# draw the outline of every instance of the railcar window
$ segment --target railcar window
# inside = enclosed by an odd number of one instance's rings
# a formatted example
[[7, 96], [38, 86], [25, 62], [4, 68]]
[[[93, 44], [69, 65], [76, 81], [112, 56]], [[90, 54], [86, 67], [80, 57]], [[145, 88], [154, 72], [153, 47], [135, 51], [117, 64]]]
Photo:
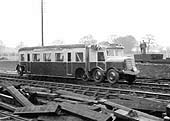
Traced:
[[63, 61], [64, 59], [64, 54], [62, 53], [55, 53], [55, 61]]
[[107, 52], [107, 56], [115, 56], [115, 49], [108, 49]]
[[105, 61], [104, 52], [98, 52], [98, 61]]
[[68, 53], [68, 59], [67, 57], [68, 62], [71, 62], [71, 53]]
[[116, 55], [117, 56], [123, 56], [123, 50], [119, 49], [118, 49], [115, 51]]
[[20, 57], [21, 57], [21, 61], [25, 61], [24, 54], [21, 54]]
[[123, 49], [107, 49], [107, 56], [123, 56]]
[[27, 54], [27, 60], [29, 63], [30, 59], [30, 54]]
[[82, 52], [78, 52], [77, 54], [76, 52], [76, 62], [83, 62], [83, 53]]
[[51, 60], [51, 53], [44, 53], [43, 56], [43, 60], [47, 62], [50, 62]]
[[39, 62], [40, 60], [40, 54], [33, 54], [33, 61], [35, 62]]

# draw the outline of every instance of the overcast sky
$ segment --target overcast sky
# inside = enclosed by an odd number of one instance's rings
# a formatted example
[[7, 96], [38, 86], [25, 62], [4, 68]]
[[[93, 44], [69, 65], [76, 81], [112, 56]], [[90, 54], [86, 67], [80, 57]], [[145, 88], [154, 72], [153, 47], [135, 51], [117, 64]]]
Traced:
[[[94, 38], [100, 41], [107, 40], [110, 35], [116, 35], [120, 36], [127, 35], [133, 35], [139, 42], [147, 34], [151, 34], [155, 36], [155, 40], [162, 45], [166, 46], [170, 45], [170, 0], [44, 0], [44, 44], [47, 45], [55, 40], [62, 40], [66, 43], [77, 43], [84, 35], [92, 34]], [[6, 46], [15, 47], [18, 43], [22, 41], [28, 46], [34, 46], [41, 45], [41, 5], [41, 0], [0, 0], [0, 38]]]

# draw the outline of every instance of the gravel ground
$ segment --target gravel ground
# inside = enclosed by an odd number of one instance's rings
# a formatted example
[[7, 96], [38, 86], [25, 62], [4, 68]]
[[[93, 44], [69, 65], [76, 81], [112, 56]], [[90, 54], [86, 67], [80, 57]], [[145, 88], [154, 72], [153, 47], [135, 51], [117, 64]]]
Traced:
[[138, 76], [139, 77], [153, 78], [162, 79], [170, 79], [170, 64], [159, 64], [143, 63], [138, 63], [136, 64], [137, 68], [141, 71], [140, 72]]

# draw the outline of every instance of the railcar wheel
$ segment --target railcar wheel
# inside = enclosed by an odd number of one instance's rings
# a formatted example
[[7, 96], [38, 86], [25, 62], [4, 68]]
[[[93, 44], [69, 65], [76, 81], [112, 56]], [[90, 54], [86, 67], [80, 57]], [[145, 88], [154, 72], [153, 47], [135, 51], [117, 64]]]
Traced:
[[106, 75], [108, 82], [113, 84], [117, 82], [119, 80], [119, 76], [118, 72], [117, 72], [113, 69], [109, 69], [111, 70], [108, 70]]
[[17, 72], [19, 76], [23, 76], [24, 67], [23, 67], [19, 65], [18, 64], [16, 70], [17, 68]]
[[83, 82], [84, 81], [88, 81], [89, 80], [88, 75], [84, 73], [82, 77]]
[[132, 84], [136, 79], [136, 75], [128, 75], [127, 74], [126, 79], [129, 84]]
[[92, 74], [93, 80], [96, 82], [102, 82], [104, 79], [104, 72], [103, 74], [102, 70], [98, 69], [95, 69]]
[[82, 79], [84, 81], [88, 81], [88, 77], [84, 70], [82, 69], [78, 69], [76, 72], [76, 78], [78, 79]]

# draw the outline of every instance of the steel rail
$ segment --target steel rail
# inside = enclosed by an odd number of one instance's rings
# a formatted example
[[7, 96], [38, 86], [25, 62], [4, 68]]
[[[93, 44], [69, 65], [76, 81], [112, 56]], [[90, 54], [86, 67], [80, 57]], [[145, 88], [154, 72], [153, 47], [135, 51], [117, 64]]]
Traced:
[[3, 116], [5, 117], [3, 118], [7, 117], [6, 118], [14, 119], [16, 121], [33, 121], [33, 119], [29, 119], [25, 118], [15, 115], [3, 112], [4, 111], [0, 111], [0, 115]]
[[[19, 79], [25, 79], [30, 80], [28, 79], [39, 80], [44, 80], [56, 82], [63, 83], [68, 83], [82, 85], [98, 86], [103, 87], [116, 88], [121, 89], [134, 90], [143, 91], [154, 92], [170, 94], [170, 84], [164, 84], [152, 83], [148, 83], [138, 82], [141, 80], [142, 82], [142, 79], [137, 79], [137, 82], [132, 84], [132, 85], [127, 84], [127, 82], [122, 81], [118, 83], [114, 84], [106, 83], [101, 83], [89, 82], [85, 82], [80, 80], [67, 78], [53, 78], [47, 79], [43, 77], [35, 77], [37, 78], [32, 77], [30, 78], [26, 76], [22, 77], [20, 77], [16, 75], [8, 74], [9, 75], [0, 74], [0, 79], [4, 79], [9, 80], [12, 78], [13, 80], [14, 78], [18, 80], [19, 82]], [[168, 83], [168, 80], [167, 81]]]
[[72, 91], [77, 93], [81, 93], [90, 96], [97, 96], [106, 98], [110, 98], [116, 94], [125, 94], [139, 96], [139, 97], [152, 98], [165, 100], [169, 100], [170, 98], [170, 93], [162, 93], [146, 91], [133, 89], [127, 89], [117, 88], [109, 87], [99, 86], [95, 86], [79, 84], [60, 83], [56, 82], [40, 81], [34, 80], [22, 79], [10, 78], [6, 78], [4, 77], [3, 79], [1, 78], [0, 82], [4, 82], [8, 81], [13, 84], [17, 83], [23, 85], [32, 86], [48, 88], [54, 90], [63, 89], [68, 91]]

